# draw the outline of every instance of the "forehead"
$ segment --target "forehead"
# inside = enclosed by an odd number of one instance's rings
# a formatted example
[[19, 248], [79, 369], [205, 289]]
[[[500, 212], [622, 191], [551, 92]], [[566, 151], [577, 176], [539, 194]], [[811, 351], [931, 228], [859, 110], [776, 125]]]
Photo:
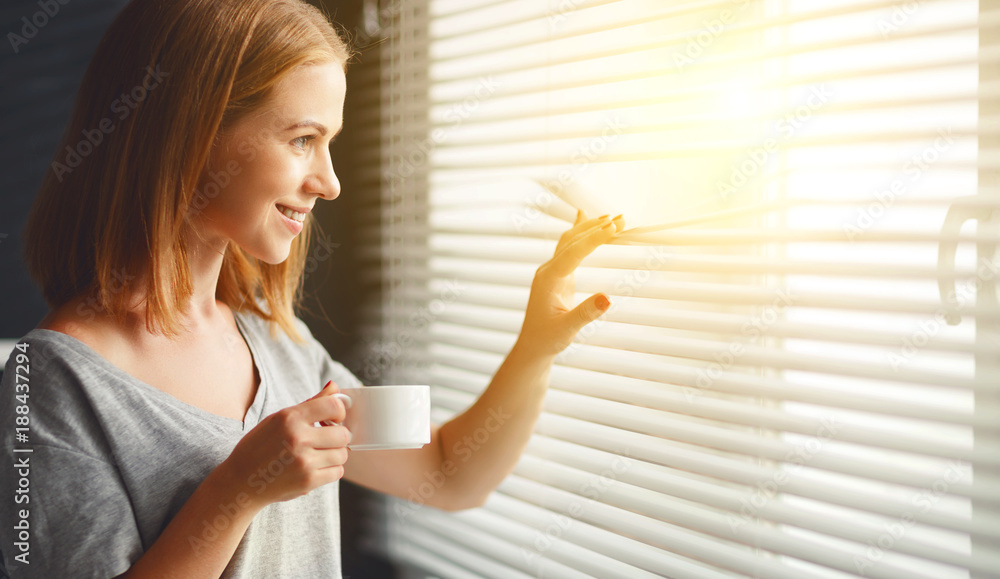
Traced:
[[275, 123], [275, 127], [283, 128], [291, 124], [307, 118], [319, 122], [335, 132], [341, 127], [343, 120], [343, 109], [346, 92], [346, 78], [341, 64], [332, 62], [321, 64], [301, 66], [288, 74], [275, 85], [271, 95], [261, 106], [259, 113], [260, 120]]

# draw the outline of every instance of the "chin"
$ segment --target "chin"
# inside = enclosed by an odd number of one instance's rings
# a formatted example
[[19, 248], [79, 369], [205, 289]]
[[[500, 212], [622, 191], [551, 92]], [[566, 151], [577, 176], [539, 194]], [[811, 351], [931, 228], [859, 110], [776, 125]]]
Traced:
[[291, 252], [287, 251], [280, 254], [270, 254], [257, 258], [264, 262], [271, 265], [276, 265], [282, 263], [288, 259]]
[[264, 248], [263, 252], [260, 248], [255, 248], [243, 247], [245, 252], [262, 262], [272, 265], [277, 265], [287, 260], [290, 254], [291, 249], [290, 244], [282, 248], [275, 247], [269, 248]]

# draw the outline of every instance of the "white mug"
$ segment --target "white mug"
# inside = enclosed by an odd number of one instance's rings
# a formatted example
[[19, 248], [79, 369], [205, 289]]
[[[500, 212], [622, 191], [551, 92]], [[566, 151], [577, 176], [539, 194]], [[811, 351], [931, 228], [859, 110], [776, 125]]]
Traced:
[[347, 409], [346, 418], [342, 424], [353, 434], [348, 447], [353, 450], [409, 449], [419, 448], [430, 442], [430, 393], [428, 385], [393, 385], [389, 386], [371, 386], [344, 388], [333, 396], [341, 399]]

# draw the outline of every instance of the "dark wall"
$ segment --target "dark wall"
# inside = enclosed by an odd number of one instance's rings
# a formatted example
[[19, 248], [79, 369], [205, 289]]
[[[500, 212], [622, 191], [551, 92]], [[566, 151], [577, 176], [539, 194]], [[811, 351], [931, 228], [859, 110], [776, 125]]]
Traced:
[[122, 0], [77, 0], [45, 3], [52, 15], [42, 9], [37, 0], [5, 0], [0, 7], [0, 30], [4, 35], [0, 52], [0, 191], [4, 205], [0, 213], [0, 339], [17, 339], [32, 329], [49, 309], [23, 266], [21, 236], [29, 208], [67, 123], [82, 76], [103, 32], [126, 2]]

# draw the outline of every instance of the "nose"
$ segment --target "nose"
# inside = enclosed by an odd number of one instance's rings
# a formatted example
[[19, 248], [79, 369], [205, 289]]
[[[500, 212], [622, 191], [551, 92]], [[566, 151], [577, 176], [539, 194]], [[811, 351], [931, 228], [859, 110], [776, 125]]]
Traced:
[[323, 153], [315, 156], [314, 163], [309, 174], [303, 184], [305, 191], [314, 194], [328, 200], [332, 200], [338, 197], [341, 190], [341, 186], [338, 178], [334, 170], [330, 151], [327, 147]]

